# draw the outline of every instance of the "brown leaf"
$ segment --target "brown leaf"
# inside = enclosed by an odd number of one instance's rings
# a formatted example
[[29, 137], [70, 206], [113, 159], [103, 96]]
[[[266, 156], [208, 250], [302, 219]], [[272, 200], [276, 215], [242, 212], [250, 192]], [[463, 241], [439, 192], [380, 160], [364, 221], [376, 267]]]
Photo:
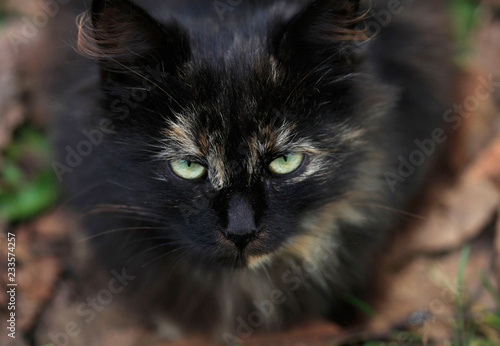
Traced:
[[497, 182], [500, 178], [500, 136], [498, 136], [465, 171], [462, 175], [457, 178], [455, 183], [450, 183], [439, 179], [429, 190], [429, 194], [418, 213], [421, 218], [414, 220], [403, 232], [398, 232], [393, 247], [389, 251], [395, 259], [423, 252], [441, 252], [456, 249], [469, 240], [477, 236], [492, 219], [500, 203], [500, 191]]
[[496, 278], [497, 286], [499, 289], [499, 293], [500, 291], [500, 217], [498, 217], [500, 214], [500, 209], [498, 210], [497, 219], [497, 223], [495, 239], [495, 245], [496, 265]]
[[10, 22], [4, 27], [0, 33], [0, 149], [4, 148], [10, 141], [12, 133], [16, 126], [22, 122], [24, 118], [24, 107], [21, 101], [21, 89], [18, 82], [16, 74], [18, 66], [18, 58], [13, 49], [9, 40], [9, 35], [14, 34], [19, 34], [22, 26], [20, 22]]
[[[368, 322], [367, 328], [375, 333], [385, 333], [397, 326], [404, 326], [413, 328], [423, 336], [433, 339], [446, 339], [450, 337], [451, 327], [452, 322], [455, 318], [456, 296], [459, 290], [466, 298], [478, 300], [476, 296], [478, 291], [483, 292], [479, 274], [483, 271], [488, 272], [491, 261], [491, 244], [481, 241], [474, 245], [465, 269], [464, 281], [460, 286], [456, 281], [460, 251], [456, 251], [436, 258], [422, 256], [414, 259], [410, 264], [395, 272], [390, 269], [392, 262], [385, 263], [386, 266], [379, 277], [379, 284], [384, 291], [375, 304], [376, 313], [374, 318]], [[491, 307], [492, 301], [488, 301], [489, 305]]]

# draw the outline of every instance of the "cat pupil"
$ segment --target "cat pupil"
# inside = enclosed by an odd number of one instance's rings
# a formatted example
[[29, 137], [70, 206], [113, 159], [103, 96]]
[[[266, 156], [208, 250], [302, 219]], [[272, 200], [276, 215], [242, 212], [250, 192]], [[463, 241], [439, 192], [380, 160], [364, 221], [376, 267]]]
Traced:
[[285, 163], [286, 162], [288, 161], [288, 155], [283, 155], [283, 159]]

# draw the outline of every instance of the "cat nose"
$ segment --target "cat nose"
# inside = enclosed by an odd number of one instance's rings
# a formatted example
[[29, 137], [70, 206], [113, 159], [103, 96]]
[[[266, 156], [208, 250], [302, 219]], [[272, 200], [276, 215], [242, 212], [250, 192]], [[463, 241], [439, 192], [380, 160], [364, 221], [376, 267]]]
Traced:
[[236, 233], [224, 232], [224, 236], [229, 240], [233, 242], [240, 250], [242, 250], [252, 241], [256, 238], [257, 231], [253, 230], [252, 230], [246, 233]]
[[254, 213], [251, 205], [247, 198], [239, 194], [235, 194], [230, 199], [228, 205], [228, 224], [223, 233], [226, 238], [231, 241], [242, 251], [251, 241], [255, 239], [257, 233], [254, 218]]

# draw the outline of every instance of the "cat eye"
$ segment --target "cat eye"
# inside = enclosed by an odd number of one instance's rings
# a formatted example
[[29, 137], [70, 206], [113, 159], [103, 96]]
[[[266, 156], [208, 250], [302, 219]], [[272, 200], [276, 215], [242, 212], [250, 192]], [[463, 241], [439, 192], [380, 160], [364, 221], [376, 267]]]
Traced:
[[277, 158], [270, 163], [269, 166], [270, 171], [276, 174], [282, 175], [291, 173], [298, 169], [301, 165], [304, 159], [304, 155], [300, 153], [292, 153], [284, 155]]
[[207, 171], [205, 167], [200, 164], [191, 161], [180, 159], [176, 159], [169, 162], [172, 169], [175, 174], [182, 178], [191, 180], [200, 178], [204, 177]]

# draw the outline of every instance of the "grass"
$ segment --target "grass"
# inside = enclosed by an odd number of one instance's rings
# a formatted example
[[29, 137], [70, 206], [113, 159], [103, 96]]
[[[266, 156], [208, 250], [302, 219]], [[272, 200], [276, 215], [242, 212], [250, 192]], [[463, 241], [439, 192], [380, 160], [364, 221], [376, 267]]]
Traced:
[[366, 302], [352, 295], [348, 294], [344, 294], [344, 300], [365, 314], [369, 317], [371, 317], [375, 316], [375, 310]]
[[496, 344], [500, 344], [500, 292], [493, 285], [490, 280], [488, 276], [483, 272], [480, 277], [481, 279], [481, 283], [495, 303], [495, 311], [485, 311], [476, 319], [476, 323], [478, 327], [485, 335], [492, 334], [496, 334]]
[[467, 262], [470, 252], [470, 245], [466, 245], [462, 250], [460, 256], [456, 284], [456, 300], [457, 320], [454, 324], [453, 328], [454, 342], [453, 344], [457, 346], [465, 343], [467, 339], [466, 334], [467, 332], [465, 327], [464, 312], [464, 308], [465, 304], [464, 302], [463, 291], [465, 287], [463, 283], [463, 278]]
[[47, 140], [43, 132], [30, 125], [25, 124], [17, 129], [11, 142], [2, 154], [0, 177], [0, 220], [9, 223], [27, 220], [37, 215], [54, 204], [59, 196], [59, 185], [54, 174], [49, 165], [51, 151]]
[[2, 29], [3, 23], [6, 16], [6, 14], [4, 8], [1, 6], [4, 6], [3, 3], [0, 2], [0, 30]]
[[452, 32], [454, 36], [455, 48], [454, 61], [460, 66], [466, 66], [473, 52], [473, 38], [472, 33], [478, 22], [478, 2], [475, 0], [448, 0], [448, 7], [451, 15], [452, 25]]
[[[480, 278], [482, 286], [491, 297], [495, 303], [495, 309], [492, 311], [484, 308], [479, 311], [473, 311], [473, 308], [467, 302], [467, 293], [465, 289], [464, 276], [471, 250], [470, 245], [466, 245], [461, 250], [456, 278], [456, 283], [455, 304], [456, 312], [455, 317], [451, 323], [451, 330], [452, 334], [448, 345], [457, 346], [489, 346], [500, 345], [500, 292], [495, 287], [485, 273], [480, 273]], [[367, 340], [353, 343], [360, 344], [364, 346], [400, 345], [398, 344], [411, 345], [419, 345], [424, 344], [423, 336], [416, 332], [408, 330], [393, 330], [390, 334], [382, 339], [376, 340]], [[360, 307], [367, 304], [356, 300], [355, 305]], [[347, 343], [344, 345], [350, 345], [351, 343]]]
[[[499, 345], [500, 335], [500, 295], [498, 291], [489, 280], [487, 276], [483, 273], [481, 277], [481, 283], [496, 303], [496, 311], [483, 311], [473, 320], [473, 314], [465, 303], [464, 288], [463, 282], [465, 270], [470, 253], [470, 246], [466, 245], [461, 251], [456, 280], [457, 289], [455, 302], [456, 306], [456, 317], [452, 324], [452, 338], [449, 345], [458, 346], [467, 345], [480, 346]], [[455, 46], [454, 62], [460, 67], [465, 67], [470, 61], [474, 47], [473, 33], [478, 23], [478, 2], [474, 0], [448, 0], [448, 6], [452, 20], [452, 33], [454, 34]], [[374, 346], [392, 344], [399, 344], [398, 336], [401, 332], [395, 331], [386, 340], [372, 341], [364, 341], [363, 346]], [[406, 339], [406, 345], [408, 341], [413, 342], [408, 344], [422, 344], [423, 340], [417, 334], [407, 334], [412, 336], [411, 341]], [[499, 339], [493, 340], [496, 334]]]
[[470, 246], [468, 245], [462, 249], [459, 262], [456, 285], [457, 285], [456, 300], [456, 305], [457, 317], [453, 324], [453, 338], [452, 343], [454, 346], [477, 345], [497, 345], [500, 340], [500, 293], [495, 288], [485, 273], [481, 273], [481, 282], [486, 291], [490, 294], [496, 305], [495, 311], [484, 310], [474, 314], [470, 307], [466, 304], [463, 287], [465, 287], [463, 280], [465, 270], [470, 252]]

